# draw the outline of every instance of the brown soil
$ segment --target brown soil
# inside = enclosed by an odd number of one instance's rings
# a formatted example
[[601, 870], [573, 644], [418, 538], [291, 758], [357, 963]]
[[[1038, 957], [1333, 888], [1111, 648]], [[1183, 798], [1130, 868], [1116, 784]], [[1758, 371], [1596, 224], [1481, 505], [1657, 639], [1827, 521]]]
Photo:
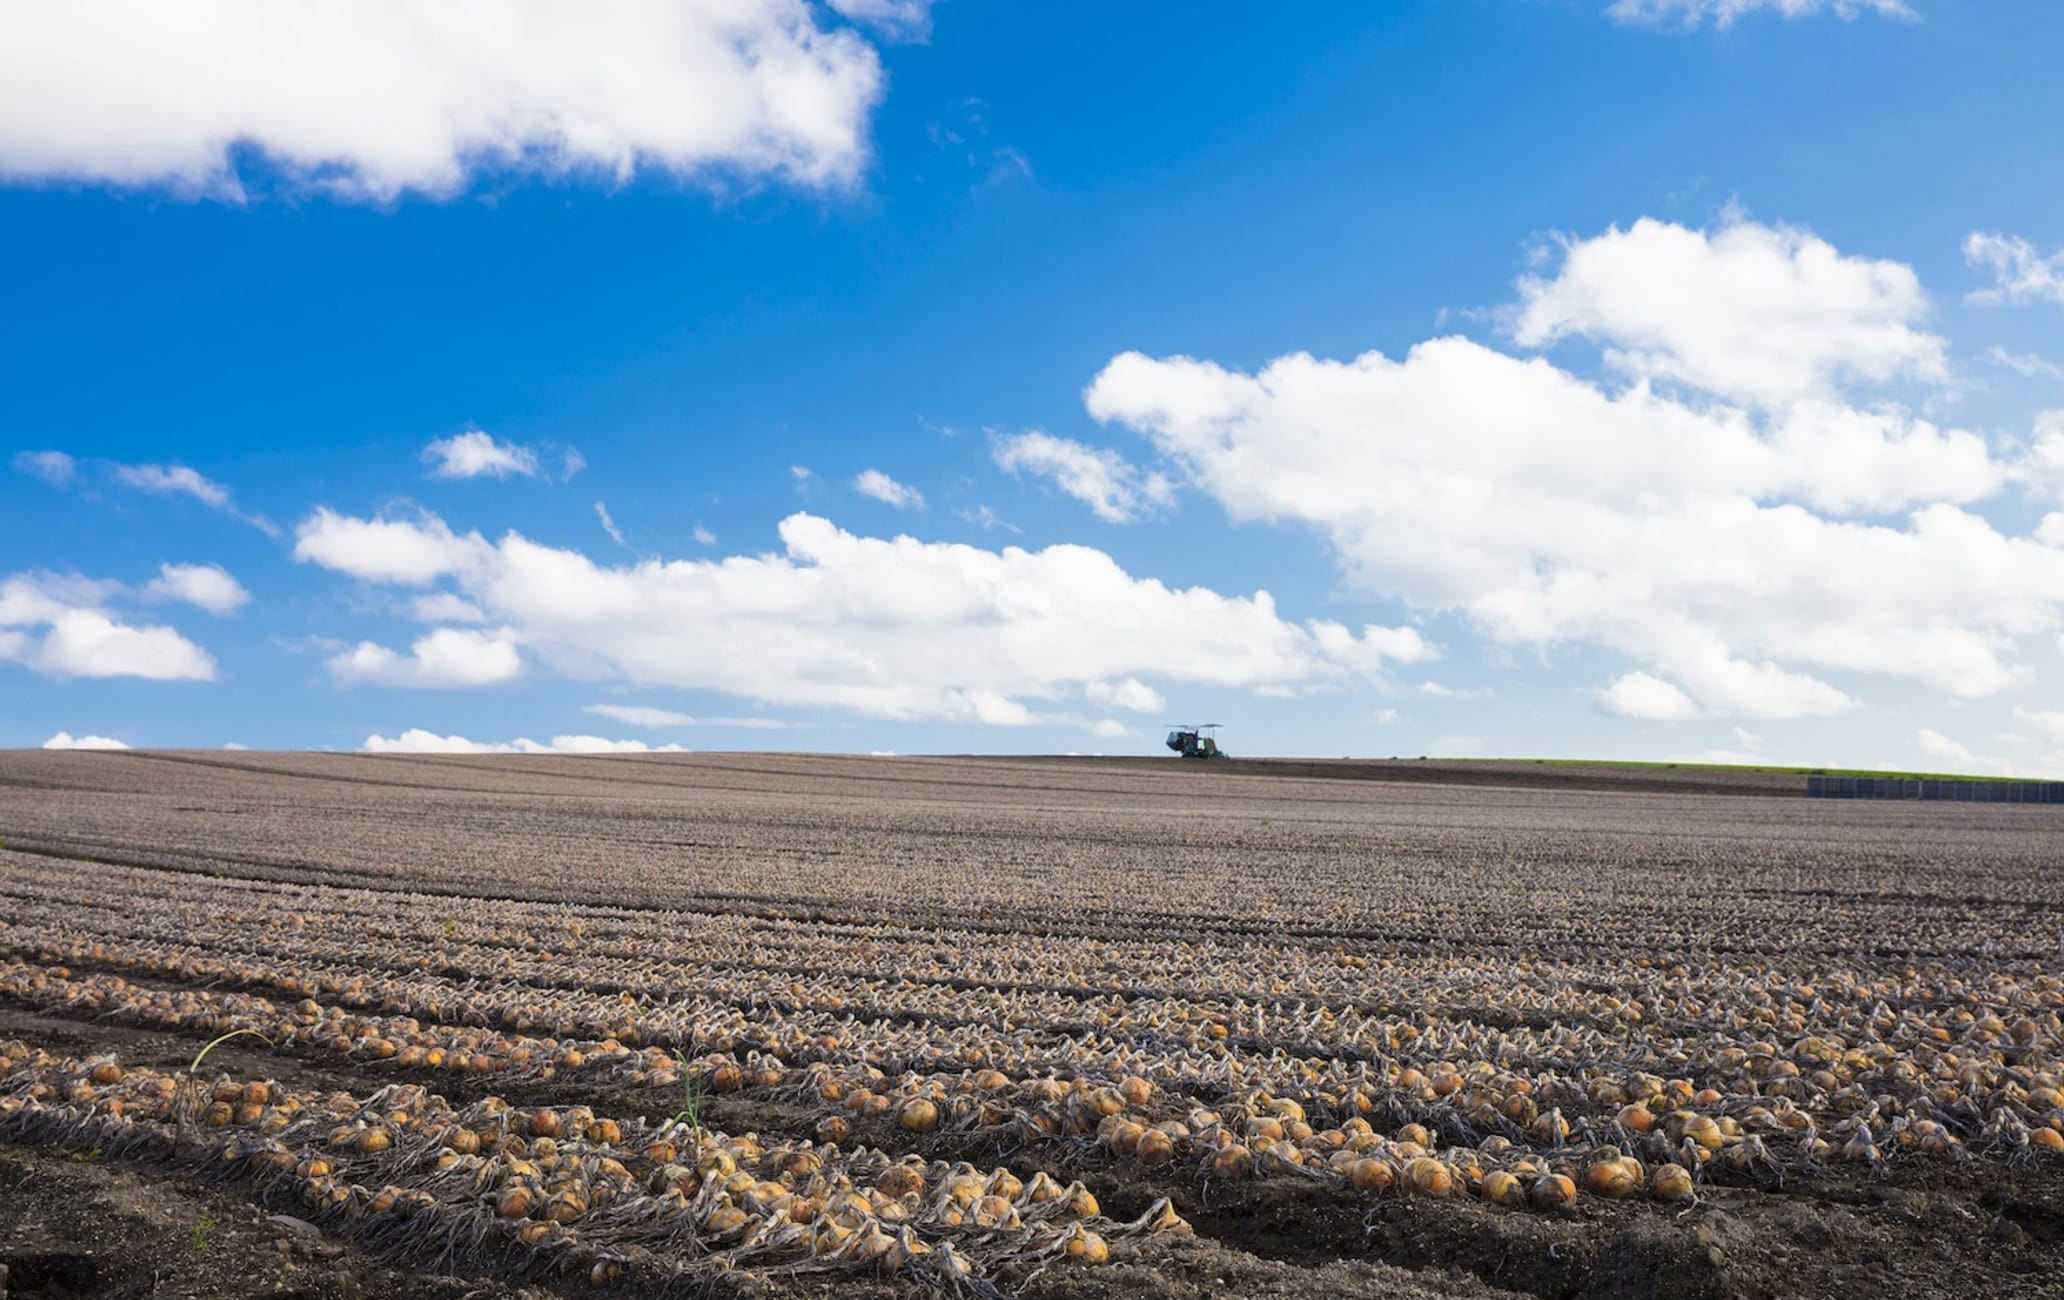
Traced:
[[[895, 895], [851, 896], [839, 855], [849, 850], [924, 865], [1005, 846], [1014, 859], [1124, 860], [1142, 844], [1224, 852], [1260, 880], [1304, 880], [1308, 862], [1401, 863], [1417, 878], [1463, 856], [1598, 864], [1597, 875], [1723, 882], [1734, 860], [1802, 866], [1765, 900], [1774, 914], [1906, 899], [1947, 911], [1999, 907], [2002, 943], [2058, 906], [2038, 866], [2063, 840], [2050, 810], [1778, 805], [1797, 778], [1436, 764], [1245, 761], [1180, 767], [1172, 762], [931, 760], [914, 765], [717, 755], [687, 767], [653, 762], [370, 760], [354, 757], [141, 755], [0, 760], [0, 829], [9, 849], [259, 880], [316, 879], [363, 888], [550, 900], [571, 887], [525, 868], [563, 843], [618, 861], [681, 863], [677, 878], [627, 877], [611, 904], [842, 918]], [[2064, 1162], [1899, 1160], [1884, 1175], [1835, 1165], [1755, 1183], [1710, 1181], [1690, 1209], [1584, 1199], [1574, 1213], [1549, 1215], [1423, 1197], [1371, 1197], [1301, 1177], [1217, 1184], [1186, 1167], [1151, 1169], [1083, 1141], [1015, 1151], [985, 1137], [910, 1134], [875, 1121], [854, 1136], [882, 1147], [1080, 1177], [1118, 1219], [1169, 1196], [1195, 1234], [1120, 1240], [1106, 1269], [1045, 1271], [1012, 1283], [1027, 1298], [1149, 1300], [1210, 1296], [1511, 1297], [1582, 1300], [2064, 1296]], [[585, 1285], [488, 1260], [454, 1277], [432, 1262], [367, 1248], [232, 1184], [80, 1150], [0, 1148], [0, 1297], [499, 1297], [591, 1294]], [[1442, 952], [1468, 942], [1463, 932], [1399, 933], [1370, 917], [1228, 919], [1223, 885], [1173, 879], [1159, 903], [1184, 924], [1328, 943], [1341, 936]], [[0, 1004], [0, 1035], [73, 1056], [112, 1050], [128, 1065], [183, 1066], [206, 1039]], [[246, 1040], [214, 1049], [209, 1069], [302, 1086], [362, 1091], [407, 1073], [313, 1054], [278, 1053]], [[491, 1091], [520, 1102], [582, 1102], [607, 1115], [670, 1115], [678, 1093], [434, 1075], [416, 1080], [458, 1099]], [[1021, 883], [977, 898], [895, 881], [938, 919], [1010, 934], [1049, 923]], [[725, 1131], [808, 1134], [817, 1113], [744, 1096], [712, 1098], [706, 1120]], [[901, 1281], [763, 1276], [739, 1277], [734, 1290], [777, 1297], [910, 1295]], [[1096, 938], [1143, 929], [1144, 917], [1098, 922], [1078, 912], [1050, 919], [1051, 931]], [[779, 894], [749, 895], [712, 862], [749, 862], [786, 886]], [[334, 816], [327, 826], [377, 826], [370, 852], [291, 820]], [[774, 795], [814, 779], [813, 805], [842, 819], [819, 826]], [[461, 805], [494, 811], [496, 837], [439, 818]], [[1857, 952], [1905, 961], [1905, 935], [1859, 936]], [[743, 816], [697, 803], [713, 789], [743, 790]], [[411, 863], [452, 863], [435, 881], [412, 875]], [[2052, 961], [2057, 949], [2043, 938], [2020, 957]], [[1494, 787], [1524, 791], [1510, 800], [1474, 803]], [[683, 770], [694, 798], [672, 805]], [[907, 816], [876, 815], [892, 797]]]
[[[1620, 767], [1550, 760], [1465, 760], [1417, 758], [1369, 759], [1235, 758], [1187, 763], [1200, 779], [1229, 776], [1515, 789], [1631, 793], [1719, 794], [1753, 797], [1800, 798], [1807, 787], [1804, 775], [1774, 772], [1652, 765]], [[1159, 758], [1028, 759], [1079, 766], [1104, 766], [1113, 772], [1150, 771], [1166, 763]]]
[[261, 1297], [271, 1300], [485, 1300], [525, 1295], [525, 1290], [491, 1279], [442, 1276], [372, 1259], [326, 1237], [312, 1225], [193, 1179], [109, 1161], [95, 1151], [44, 1151], [0, 1147], [0, 1267], [7, 1297], [95, 1298], [162, 1297], [173, 1300]]

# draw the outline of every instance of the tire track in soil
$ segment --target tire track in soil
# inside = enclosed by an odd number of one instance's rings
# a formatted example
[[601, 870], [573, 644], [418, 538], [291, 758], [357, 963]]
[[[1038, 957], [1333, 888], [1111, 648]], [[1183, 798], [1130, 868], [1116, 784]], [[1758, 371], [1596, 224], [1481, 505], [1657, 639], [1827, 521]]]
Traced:
[[[369, 874], [317, 863], [237, 855], [211, 848], [207, 855], [136, 847], [113, 841], [72, 840], [11, 833], [0, 827], [0, 842], [10, 851], [49, 859], [193, 876], [228, 877], [253, 883], [360, 890], [368, 893], [453, 898], [493, 904], [558, 905], [591, 916], [686, 913], [761, 921], [866, 926], [877, 917], [871, 908], [840, 909], [812, 896], [713, 891], [649, 900], [629, 898], [605, 906], [572, 904], [548, 887], [483, 891], [477, 883], [413, 880]], [[1202, 920], [1193, 913], [1140, 909], [1123, 923], [1055, 923], [1029, 910], [1020, 924], [992, 912], [960, 913], [941, 908], [922, 914], [931, 927], [988, 936], [1109, 941], [1135, 938], [1143, 931], [1184, 939], [1244, 938], [1299, 943], [1310, 948], [1377, 944], [1409, 954], [1436, 958], [1463, 940], [1460, 934], [1353, 926], [1306, 926], [1274, 922], [1243, 922], [1229, 918]], [[1715, 949], [1716, 955], [1735, 957], [1786, 956], [1794, 951], [1786, 946], [1739, 943]], [[1911, 956], [1904, 948], [1879, 946], [1870, 953], [1887, 961]], [[1518, 946], [1471, 936], [1468, 942], [1491, 952]], [[245, 868], [244, 872], [224, 872], [224, 865]], [[2050, 955], [2038, 950], [2030, 958]]]

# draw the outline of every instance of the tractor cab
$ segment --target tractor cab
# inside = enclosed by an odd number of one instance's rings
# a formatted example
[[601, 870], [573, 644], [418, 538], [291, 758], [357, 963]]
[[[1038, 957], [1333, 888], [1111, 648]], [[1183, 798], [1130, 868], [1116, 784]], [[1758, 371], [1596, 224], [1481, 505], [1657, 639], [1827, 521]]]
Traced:
[[1213, 734], [1220, 724], [1174, 724], [1165, 741], [1166, 747], [1183, 758], [1216, 759], [1229, 757], [1218, 745]]

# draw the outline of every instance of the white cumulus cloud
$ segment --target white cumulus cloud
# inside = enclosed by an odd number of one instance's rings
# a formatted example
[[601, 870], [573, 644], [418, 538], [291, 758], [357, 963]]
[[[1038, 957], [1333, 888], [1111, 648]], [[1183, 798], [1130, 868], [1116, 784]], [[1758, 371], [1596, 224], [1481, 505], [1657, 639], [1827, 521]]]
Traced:
[[432, 466], [432, 477], [449, 479], [483, 477], [505, 478], [511, 475], [534, 477], [538, 471], [537, 455], [528, 448], [500, 441], [483, 431], [475, 429], [432, 441], [426, 445], [421, 455], [423, 462]]
[[409, 616], [417, 621], [429, 623], [482, 623], [487, 621], [485, 615], [475, 606], [461, 597], [447, 591], [434, 591], [413, 598], [408, 605]]
[[90, 677], [133, 676], [158, 680], [212, 680], [214, 664], [207, 654], [168, 626], [129, 626], [98, 610], [73, 608], [55, 616], [31, 664], [52, 675]]
[[791, 724], [781, 720], [755, 717], [701, 717], [649, 706], [594, 704], [585, 707], [584, 711], [635, 726], [650, 728], [683, 727], [716, 727], [761, 730], [787, 729]]
[[1089, 682], [1084, 689], [1085, 698], [1097, 704], [1138, 713], [1156, 714], [1165, 712], [1167, 705], [1161, 693], [1135, 678], [1126, 678], [1116, 682]]
[[[2008, 536], [1966, 505], [1987, 500], [2026, 468], [1998, 460], [1981, 437], [1914, 418], [1895, 407], [1848, 404], [1840, 383], [1933, 373], [1940, 342], [1914, 334], [1908, 272], [1861, 265], [1796, 233], [1767, 230], [1750, 238], [1749, 266], [1784, 260], [1744, 288], [1698, 271], [1687, 279], [1716, 302], [1674, 287], [1660, 297], [1691, 321], [1675, 324], [1658, 305], [1613, 305], [1608, 294], [1523, 286], [1530, 303], [1556, 302], [1531, 328], [1539, 339], [1575, 322], [1630, 358], [1623, 369], [1665, 371], [1687, 384], [1712, 385], [1697, 401], [1661, 395], [1642, 378], [1617, 391], [1551, 365], [1454, 337], [1424, 341], [1399, 360], [1373, 352], [1343, 362], [1290, 354], [1251, 374], [1194, 359], [1125, 353], [1108, 363], [1086, 394], [1093, 416], [1134, 428], [1235, 519], [1307, 524], [1320, 529], [1356, 586], [1431, 611], [1460, 611], [1495, 641], [1602, 645], [1634, 658], [1641, 673], [1676, 686], [1705, 714], [1776, 717], [1838, 714], [1857, 702], [1813, 671], [1880, 673], [1910, 678], [1960, 697], [1993, 694], [2018, 681], [2020, 641], [2064, 626], [2064, 554], [2032, 537]], [[1806, 337], [1813, 310], [1795, 312], [1791, 361], [1745, 340], [1746, 362], [1719, 355], [1740, 324], [1791, 301], [1794, 272], [1836, 296], [1824, 339]], [[1729, 237], [1660, 227], [1650, 233], [1694, 269]], [[1638, 681], [1613, 697], [1638, 707], [1662, 694]], [[1564, 283], [1594, 283], [1589, 266]], [[1573, 244], [1563, 271], [1584, 261]]]
[[329, 670], [340, 681], [423, 688], [472, 687], [499, 684], [519, 677], [523, 665], [518, 647], [499, 632], [440, 627], [414, 642], [407, 656], [367, 640], [327, 661]]
[[1107, 448], [1094, 448], [1073, 440], [1036, 431], [1014, 435], [995, 435], [992, 440], [993, 461], [1005, 471], [1047, 478], [1068, 495], [1083, 503], [1098, 517], [1110, 522], [1128, 522], [1149, 506], [1166, 506], [1173, 501], [1173, 485], [1159, 473], [1143, 474], [1115, 451]]
[[0, 580], [0, 660], [18, 662], [48, 676], [97, 678], [131, 676], [154, 680], [213, 680], [215, 663], [205, 651], [168, 626], [129, 624], [109, 606], [124, 590], [118, 583], [37, 573], [21, 573]]
[[160, 598], [185, 602], [217, 615], [232, 613], [249, 601], [249, 592], [231, 575], [218, 565], [168, 563], [161, 565], [160, 576], [148, 585], [147, 592]]
[[1534, 348], [1571, 336], [1601, 341], [1608, 366], [1637, 377], [1683, 382], [1729, 398], [1771, 405], [1831, 393], [1841, 379], [1942, 381], [1947, 375], [1944, 340], [1916, 327], [1929, 306], [1914, 271], [1901, 263], [1841, 255], [1831, 244], [1799, 229], [1761, 224], [1730, 215], [1715, 231], [1698, 230], [1645, 218], [1589, 239], [1567, 241], [1554, 275], [1523, 279], [1514, 337]]
[[[653, 746], [639, 740], [614, 740], [591, 735], [577, 734], [554, 736], [548, 746], [531, 748], [529, 752], [537, 752], [543, 748], [555, 753], [596, 754], [682, 753], [688, 751], [676, 744]], [[530, 747], [533, 743], [519, 739], [515, 744], [520, 748]]]
[[[454, 534], [436, 517], [375, 523], [321, 512], [302, 528], [307, 558], [345, 573], [411, 585], [445, 578], [545, 670], [566, 677], [719, 691], [776, 705], [831, 706], [878, 717], [956, 719], [1015, 726], [1039, 720], [1030, 703], [1077, 697], [1091, 683], [1118, 682], [1147, 673], [1168, 681], [1289, 690], [1371, 678], [1397, 657], [1432, 653], [1411, 629], [1350, 628], [1328, 620], [1285, 621], [1266, 592], [1240, 597], [1132, 577], [1100, 550], [1063, 544], [1036, 551], [857, 536], [804, 512], [781, 522], [781, 553], [613, 566], [509, 532], [497, 543]], [[1202, 627], [1210, 637], [1170, 636], [1169, 629]]]
[[1600, 693], [1600, 702], [1607, 711], [1622, 717], [1652, 720], [1683, 720], [1699, 717], [1699, 708], [1682, 690], [1667, 681], [1648, 673], [1635, 672], [1622, 675]]
[[488, 555], [492, 548], [476, 533], [457, 536], [437, 517], [426, 515], [417, 520], [361, 519], [337, 514], [321, 507], [298, 527], [294, 557], [368, 581], [422, 585]]
[[422, 728], [411, 728], [393, 737], [371, 734], [362, 747], [370, 753], [423, 754], [491, 754], [506, 753], [595, 755], [687, 752], [678, 745], [652, 746], [638, 740], [614, 740], [586, 734], [558, 735], [545, 744], [521, 737], [509, 742], [478, 742], [459, 735], [439, 735]]
[[853, 488], [863, 495], [885, 503], [899, 509], [918, 509], [924, 506], [924, 497], [918, 489], [899, 482], [880, 470], [869, 468], [860, 473], [853, 481]]
[[[248, 149], [266, 157], [291, 188], [382, 201], [408, 191], [447, 196], [482, 170], [623, 181], [642, 170], [685, 176], [771, 176], [814, 187], [850, 183], [865, 165], [869, 114], [884, 85], [878, 54], [863, 34], [796, 0], [409, 0], [16, 0], [0, 8], [0, 175], [132, 185], [165, 183], [187, 192], [240, 196], [239, 154]], [[846, 0], [860, 16], [885, 27], [923, 28], [921, 0]]]
[[75, 736], [65, 731], [59, 731], [44, 742], [42, 748], [48, 750], [126, 750], [132, 747], [121, 740], [93, 734]]
[[2025, 483], [2038, 499], [2064, 504], [2064, 410], [2051, 410], [2039, 414], [2036, 419], [2031, 440], [2024, 454], [2014, 468], [2015, 476]]
[[369, 753], [444, 754], [471, 754], [505, 752], [518, 752], [513, 744], [477, 742], [458, 735], [440, 735], [421, 728], [410, 728], [393, 737], [385, 737], [376, 733], [368, 736], [363, 747]]

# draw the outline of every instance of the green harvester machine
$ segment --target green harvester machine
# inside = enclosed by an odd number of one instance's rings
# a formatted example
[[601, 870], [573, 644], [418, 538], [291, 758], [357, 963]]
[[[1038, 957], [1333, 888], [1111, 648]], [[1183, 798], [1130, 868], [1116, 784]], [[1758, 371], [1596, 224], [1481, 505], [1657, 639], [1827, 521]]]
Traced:
[[1223, 759], [1231, 756], [1217, 744], [1214, 733], [1221, 724], [1173, 724], [1165, 742], [1167, 748], [1184, 758], [1206, 760]]

